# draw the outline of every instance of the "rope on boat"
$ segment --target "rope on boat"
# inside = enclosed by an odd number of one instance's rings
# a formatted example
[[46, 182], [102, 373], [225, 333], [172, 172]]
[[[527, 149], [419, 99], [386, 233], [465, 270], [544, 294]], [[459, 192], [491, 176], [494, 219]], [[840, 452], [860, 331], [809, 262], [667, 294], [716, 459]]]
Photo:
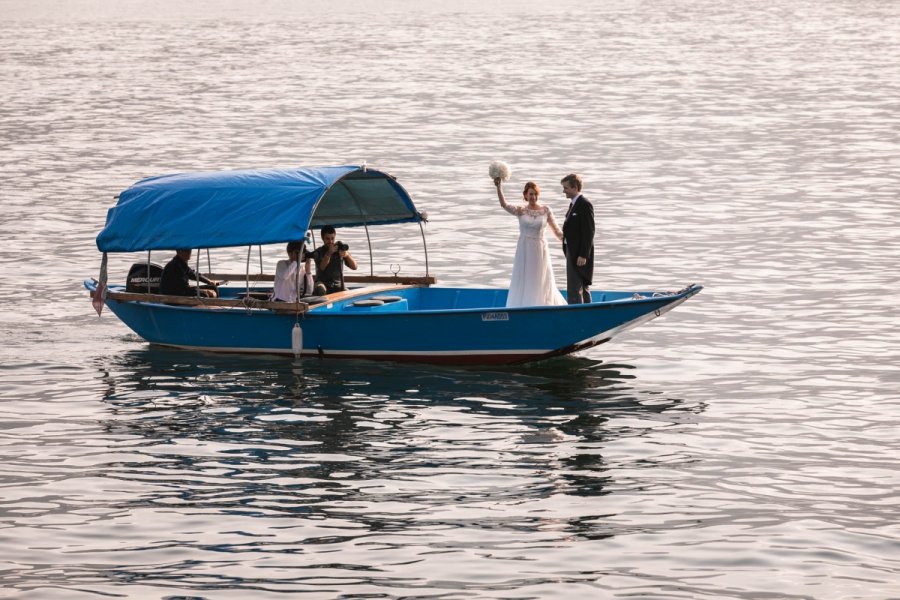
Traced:
[[247, 295], [241, 299], [242, 304], [246, 309], [249, 315], [252, 309], [258, 309], [263, 308], [263, 301], [257, 299]]

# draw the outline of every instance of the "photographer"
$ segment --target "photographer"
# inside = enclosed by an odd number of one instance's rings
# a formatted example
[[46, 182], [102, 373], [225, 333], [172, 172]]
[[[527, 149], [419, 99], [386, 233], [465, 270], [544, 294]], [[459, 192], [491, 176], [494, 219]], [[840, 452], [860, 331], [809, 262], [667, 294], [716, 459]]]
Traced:
[[322, 285], [321, 289], [317, 284], [317, 294], [328, 294], [344, 290], [343, 269], [344, 265], [353, 270], [357, 270], [357, 263], [349, 252], [349, 246], [337, 240], [336, 230], [333, 226], [327, 225], [322, 228], [320, 233], [323, 244], [313, 252], [313, 258], [316, 265], [316, 283]]
[[314, 294], [313, 278], [311, 274], [311, 254], [305, 250], [303, 241], [295, 241], [287, 244], [286, 250], [288, 255], [288, 259], [279, 261], [276, 266], [272, 299], [273, 301], [295, 302], [300, 298]]

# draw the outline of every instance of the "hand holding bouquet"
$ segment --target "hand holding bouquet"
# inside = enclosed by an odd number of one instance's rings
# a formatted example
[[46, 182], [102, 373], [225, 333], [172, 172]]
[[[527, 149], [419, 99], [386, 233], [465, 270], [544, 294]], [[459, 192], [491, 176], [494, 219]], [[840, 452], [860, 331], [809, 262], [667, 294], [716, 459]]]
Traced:
[[511, 172], [509, 166], [505, 163], [501, 161], [493, 161], [489, 167], [489, 174], [496, 186], [499, 186], [501, 182], [510, 180]]

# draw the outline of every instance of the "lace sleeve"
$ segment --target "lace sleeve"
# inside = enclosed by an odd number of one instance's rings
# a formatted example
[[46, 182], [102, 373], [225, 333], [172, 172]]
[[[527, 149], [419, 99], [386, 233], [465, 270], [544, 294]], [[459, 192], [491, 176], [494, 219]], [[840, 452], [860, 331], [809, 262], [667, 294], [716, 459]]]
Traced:
[[502, 185], [498, 179], [496, 183], [496, 189], [500, 206], [507, 212], [515, 216], [520, 216], [522, 213], [522, 209], [519, 207], [514, 207], [508, 204], [506, 200], [502, 189]]
[[545, 206], [549, 226], [559, 241], [563, 241], [563, 234], [557, 223], [555, 219], [552, 211], [549, 206]]

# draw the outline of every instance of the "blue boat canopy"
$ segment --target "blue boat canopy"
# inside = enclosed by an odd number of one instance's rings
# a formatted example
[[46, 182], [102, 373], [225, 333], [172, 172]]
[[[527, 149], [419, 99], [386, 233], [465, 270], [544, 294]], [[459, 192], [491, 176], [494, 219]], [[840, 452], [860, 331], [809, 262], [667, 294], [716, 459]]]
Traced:
[[106, 225], [97, 238], [97, 246], [101, 252], [119, 252], [187, 248], [208, 248], [281, 243], [302, 239], [308, 229], [329, 224], [338, 227], [346, 227], [420, 221], [424, 220], [406, 191], [389, 174], [362, 166], [342, 166], [185, 173], [153, 177], [138, 182], [121, 193], [117, 204], [108, 211]]

